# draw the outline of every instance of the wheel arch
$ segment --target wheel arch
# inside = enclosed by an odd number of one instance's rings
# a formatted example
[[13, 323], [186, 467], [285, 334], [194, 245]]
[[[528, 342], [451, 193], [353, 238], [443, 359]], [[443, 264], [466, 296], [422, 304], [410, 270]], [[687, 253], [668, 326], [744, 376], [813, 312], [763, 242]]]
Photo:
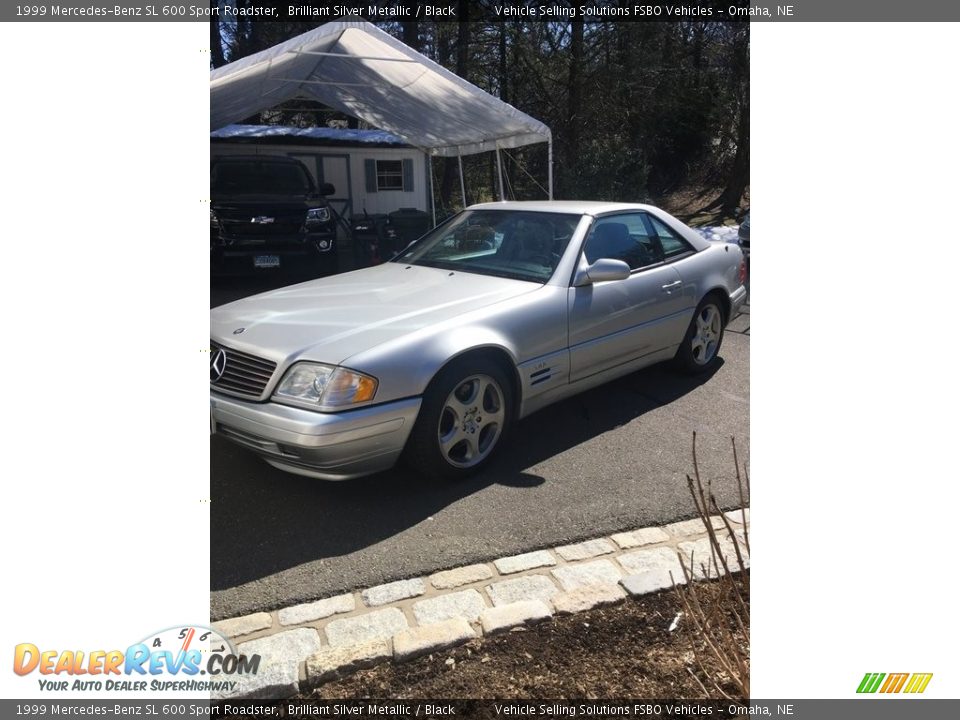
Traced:
[[705, 292], [697, 304], [697, 308], [701, 304], [708, 298], [712, 296], [717, 298], [724, 318], [724, 327], [731, 321], [732, 308], [731, 301], [728, 293], [723, 287], [717, 286]]
[[512, 420], [516, 420], [522, 403], [522, 385], [518, 369], [513, 357], [509, 351], [502, 346], [494, 344], [486, 344], [462, 349], [450, 357], [440, 366], [430, 379], [427, 385], [427, 391], [433, 386], [442, 372], [454, 363], [464, 361], [483, 358], [492, 362], [502, 369], [509, 382], [513, 400], [511, 411]]

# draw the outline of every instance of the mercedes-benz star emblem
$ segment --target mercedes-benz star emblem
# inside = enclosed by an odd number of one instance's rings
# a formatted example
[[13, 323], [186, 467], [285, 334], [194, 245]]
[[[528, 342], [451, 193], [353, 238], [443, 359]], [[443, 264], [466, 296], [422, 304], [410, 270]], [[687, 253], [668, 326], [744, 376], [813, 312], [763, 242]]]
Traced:
[[210, 379], [211, 383], [215, 383], [220, 380], [225, 370], [227, 357], [224, 349], [220, 348], [215, 351], [211, 357], [210, 372]]

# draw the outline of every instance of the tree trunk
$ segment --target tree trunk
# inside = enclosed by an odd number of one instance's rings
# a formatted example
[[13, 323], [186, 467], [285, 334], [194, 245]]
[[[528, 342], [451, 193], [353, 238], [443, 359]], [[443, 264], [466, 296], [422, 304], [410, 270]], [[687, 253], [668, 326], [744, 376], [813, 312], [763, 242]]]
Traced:
[[745, 94], [741, 94], [738, 122], [736, 151], [731, 171], [725, 188], [719, 200], [720, 205], [724, 212], [731, 213], [736, 210], [749, 182], [749, 102]]
[[737, 136], [735, 156], [725, 189], [717, 202], [725, 212], [730, 213], [737, 209], [744, 192], [749, 183], [749, 143], [750, 139], [749, 110], [749, 27], [743, 29], [734, 42], [733, 63], [734, 77], [736, 85], [736, 96], [738, 100], [738, 115]]
[[[210, 39], [211, 61], [213, 68], [217, 68], [226, 64], [223, 48], [219, 18], [218, 13], [212, 13], [210, 20]], [[210, 0], [210, 6], [213, 11], [218, 7], [218, 0]]]
[[700, 88], [702, 83], [704, 38], [706, 31], [706, 23], [699, 23], [694, 23], [693, 30], [694, 39], [693, 40], [693, 56], [692, 61], [693, 63], [695, 87]]
[[505, 102], [509, 102], [508, 97], [507, 47], [507, 41], [506, 37], [507, 27], [506, 23], [502, 21], [499, 25], [498, 52], [498, 72], [499, 98]]
[[458, 27], [457, 58], [456, 72], [462, 78], [467, 79], [468, 67], [470, 34], [471, 26], [469, 22], [469, 18], [470, 0], [460, 0], [458, 9], [459, 17]]
[[[582, 20], [571, 21], [570, 59], [567, 82], [567, 102], [565, 135], [566, 139], [561, 170], [577, 168], [577, 155], [579, 151], [583, 109], [583, 76], [582, 72], [583, 58], [583, 42], [584, 26]], [[567, 172], [560, 172], [561, 195], [565, 192], [567, 182], [572, 181]]]
[[419, 22], [415, 20], [413, 21], [406, 21], [401, 23], [402, 27], [402, 41], [408, 46], [419, 52], [421, 49], [421, 44], [419, 34]]

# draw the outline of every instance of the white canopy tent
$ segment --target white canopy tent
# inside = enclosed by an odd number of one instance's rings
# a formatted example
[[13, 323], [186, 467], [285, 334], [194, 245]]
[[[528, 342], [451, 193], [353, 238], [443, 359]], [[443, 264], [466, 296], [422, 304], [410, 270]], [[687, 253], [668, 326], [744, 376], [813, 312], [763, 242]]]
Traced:
[[[210, 79], [212, 131], [299, 96], [310, 99], [397, 135], [429, 156], [458, 157], [488, 151], [496, 152], [501, 196], [504, 200], [500, 150], [544, 142], [548, 144], [548, 196], [553, 199], [552, 140], [550, 128], [452, 73], [368, 22], [330, 22], [285, 42], [212, 71]], [[461, 190], [466, 204], [461, 160], [460, 165]]]

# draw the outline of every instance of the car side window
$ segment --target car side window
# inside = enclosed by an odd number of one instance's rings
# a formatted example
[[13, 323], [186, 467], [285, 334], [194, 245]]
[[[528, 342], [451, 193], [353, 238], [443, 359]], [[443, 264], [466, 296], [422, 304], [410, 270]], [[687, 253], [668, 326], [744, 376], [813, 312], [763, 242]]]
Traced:
[[650, 214], [649, 219], [657, 235], [665, 259], [669, 259], [680, 256], [693, 251], [693, 248], [683, 239], [661, 221], [651, 215]]
[[613, 259], [625, 261], [633, 271], [662, 261], [658, 245], [651, 236], [648, 226], [644, 221], [643, 213], [626, 213], [602, 218], [595, 221], [584, 247], [584, 253], [588, 262], [592, 264], [599, 259]]

